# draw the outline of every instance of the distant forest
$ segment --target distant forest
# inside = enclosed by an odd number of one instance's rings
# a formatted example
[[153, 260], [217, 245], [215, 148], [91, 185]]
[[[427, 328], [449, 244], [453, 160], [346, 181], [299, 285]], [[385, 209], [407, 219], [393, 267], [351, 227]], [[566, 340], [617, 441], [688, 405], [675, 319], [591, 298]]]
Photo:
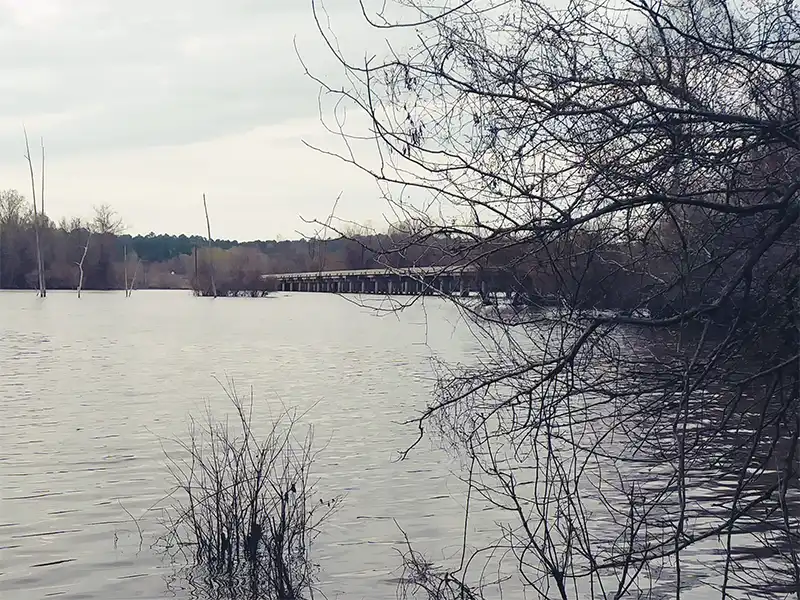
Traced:
[[[262, 274], [277, 273], [463, 264], [502, 270], [532, 302], [559, 301], [575, 307], [631, 310], [645, 307], [654, 314], [668, 314], [702, 293], [722, 293], [728, 270], [711, 266], [693, 273], [683, 288], [674, 287], [654, 294], [654, 282], [673, 277], [675, 268], [668, 256], [650, 256], [650, 246], [609, 243], [601, 230], [580, 227], [522, 240], [510, 233], [495, 232], [482, 238], [454, 226], [444, 229], [417, 223], [400, 224], [383, 233], [367, 233], [354, 227], [337, 238], [253, 241], [213, 239], [209, 248], [208, 238], [198, 235], [126, 235], [124, 225], [109, 205], [95, 206], [92, 220], [63, 219], [56, 223], [40, 213], [35, 220], [31, 203], [14, 190], [0, 192], [0, 289], [36, 289], [38, 285], [36, 238], [38, 234], [47, 289], [76, 289], [83, 270], [82, 289], [121, 290], [126, 287], [160, 289], [191, 289], [202, 295], [211, 295], [214, 281], [221, 294], [250, 291], [258, 294], [271, 291]], [[723, 236], [700, 207], [681, 207], [681, 216], [692, 227], [678, 233], [669, 218], [662, 218], [654, 225], [652, 233], [660, 248], [696, 244], [705, 252], [724, 253], [760, 233], [758, 218], [727, 227]], [[716, 314], [754, 303], [746, 289], [730, 292]], [[647, 267], [644, 271], [620, 267], [622, 259], [633, 251]], [[784, 248], [771, 249], [776, 265], [785, 259]], [[754, 281], [764, 277], [760, 270], [753, 270]], [[783, 302], [780, 294], [770, 301]]]
[[[76, 289], [79, 280], [81, 260], [84, 273], [83, 288], [97, 290], [124, 289], [126, 277], [138, 288], [190, 289], [196, 272], [201, 279], [207, 275], [211, 255], [217, 279], [244, 288], [256, 286], [261, 274], [305, 271], [374, 268], [388, 263], [397, 266], [433, 264], [443, 256], [429, 245], [410, 245], [404, 252], [385, 255], [381, 248], [398, 248], [398, 234], [350, 235], [334, 239], [305, 239], [289, 241], [260, 240], [243, 242], [235, 240], [213, 239], [210, 252], [207, 238], [199, 235], [174, 235], [166, 234], [128, 235], [122, 221], [109, 205], [94, 207], [94, 216], [91, 220], [63, 219], [56, 223], [46, 216], [38, 215], [40, 243], [47, 289]], [[31, 203], [16, 190], [0, 191], [0, 289], [37, 289], [36, 224]]]

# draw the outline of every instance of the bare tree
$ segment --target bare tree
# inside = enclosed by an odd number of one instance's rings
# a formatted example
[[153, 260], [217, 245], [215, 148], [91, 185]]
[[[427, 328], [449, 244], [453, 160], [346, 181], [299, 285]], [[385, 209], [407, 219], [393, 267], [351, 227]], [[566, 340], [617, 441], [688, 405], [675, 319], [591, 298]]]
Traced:
[[83, 285], [84, 277], [84, 264], [88, 251], [89, 245], [92, 235], [92, 229], [87, 227], [87, 236], [82, 255], [80, 260], [76, 264], [79, 270], [79, 275], [77, 287], [77, 297], [80, 298]]
[[138, 256], [134, 267], [134, 271], [129, 285], [128, 285], [126, 280], [126, 297], [130, 297], [135, 287], [137, 276], [139, 271], [139, 267], [141, 263], [141, 260]]
[[[25, 198], [16, 190], [0, 190], [0, 228], [2, 228], [2, 243], [0, 247], [0, 253], [3, 263], [3, 270], [1, 274], [5, 279], [5, 284], [13, 287], [12, 283], [15, 276], [23, 266], [23, 261], [16, 247], [21, 235], [21, 229], [31, 222], [31, 210]], [[0, 286], [4, 285], [0, 278]]]
[[[362, 5], [368, 23], [393, 35], [413, 30], [417, 43], [380, 60], [354, 61], [343, 55], [318, 2], [313, 2], [318, 27], [346, 71], [346, 83], [317, 80], [338, 109], [354, 107], [366, 117], [369, 130], [355, 130], [334, 119], [326, 125], [348, 143], [340, 159], [374, 176], [383, 186], [392, 211], [413, 228], [414, 243], [446, 241], [448, 264], [476, 265], [504, 276], [529, 306], [511, 320], [452, 297], [475, 321], [482, 339], [494, 341], [492, 356], [476, 367], [442, 367], [435, 401], [415, 420], [421, 435], [432, 428], [475, 463], [471, 488], [515, 523], [499, 529], [493, 550], [511, 557], [518, 583], [541, 597], [621, 598], [668, 594], [679, 598], [694, 586], [724, 598], [792, 594], [800, 599], [797, 444], [800, 433], [799, 271], [800, 149], [797, 75], [800, 26], [791, 3], [751, 0], [735, 3], [696, 0], [550, 3], [538, 0], [429, 2], [397, 0], [374, 14]], [[435, 577], [464, 582], [469, 559], [454, 574], [420, 570], [418, 556], [411, 554], [411, 569], [427, 590], [446, 589], [445, 597], [461, 587], [430, 585]], [[399, 248], [375, 249], [388, 263]], [[360, 154], [365, 137], [373, 141], [372, 154]], [[408, 189], [418, 190], [418, 203], [409, 201]]]
[[213, 297], [217, 298], [217, 292], [214, 274], [214, 266], [212, 242], [210, 223], [207, 206], [206, 197], [203, 193], [203, 202], [206, 221], [207, 225], [208, 241], [208, 253], [210, 276]]
[[93, 207], [94, 213], [94, 217], [92, 221], [92, 229], [98, 234], [103, 235], [107, 234], [112, 235], [119, 235], [125, 230], [125, 226], [122, 220], [113, 208], [108, 203]]
[[[28, 163], [30, 172], [33, 211], [37, 267], [38, 284], [39, 294], [42, 298], [46, 297], [46, 287], [40, 239], [40, 220], [38, 214], [36, 200], [35, 178], [32, 160], [30, 154], [30, 148], [26, 129], [23, 126], [26, 148], [26, 153], [25, 157]], [[44, 163], [42, 166], [42, 186], [44, 182]]]
[[125, 229], [125, 225], [115, 210], [106, 203], [93, 207], [94, 216], [89, 226], [93, 233], [94, 240], [93, 246], [97, 251], [97, 268], [95, 272], [96, 281], [93, 285], [102, 289], [118, 289], [119, 285], [118, 278], [118, 273], [114, 266], [118, 251], [117, 238]]
[[125, 297], [129, 297], [128, 290], [129, 290], [128, 283], [128, 276], [127, 245], [124, 245], [123, 250], [123, 261], [124, 279], [124, 283]]

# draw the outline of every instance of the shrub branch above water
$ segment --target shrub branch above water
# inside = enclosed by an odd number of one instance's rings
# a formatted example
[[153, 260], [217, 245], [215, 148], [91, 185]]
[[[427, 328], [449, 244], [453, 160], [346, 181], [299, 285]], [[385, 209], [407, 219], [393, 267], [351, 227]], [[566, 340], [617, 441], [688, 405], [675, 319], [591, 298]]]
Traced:
[[238, 396], [233, 385], [229, 385], [226, 392], [234, 410], [225, 418], [216, 418], [208, 407], [203, 422], [191, 418], [187, 440], [177, 440], [178, 450], [164, 452], [176, 486], [171, 496], [172, 503], [165, 511], [165, 531], [158, 544], [171, 557], [184, 559], [188, 567], [204, 574], [201, 578], [215, 588], [244, 589], [253, 597], [282, 599], [310, 597], [313, 588], [315, 568], [310, 556], [310, 547], [323, 521], [338, 507], [339, 499], [323, 500], [316, 497], [315, 482], [309, 476], [316, 454], [313, 448], [313, 431], [310, 426], [300, 433], [297, 412], [285, 409], [268, 423], [262, 432], [254, 420], [252, 392], [246, 401]]

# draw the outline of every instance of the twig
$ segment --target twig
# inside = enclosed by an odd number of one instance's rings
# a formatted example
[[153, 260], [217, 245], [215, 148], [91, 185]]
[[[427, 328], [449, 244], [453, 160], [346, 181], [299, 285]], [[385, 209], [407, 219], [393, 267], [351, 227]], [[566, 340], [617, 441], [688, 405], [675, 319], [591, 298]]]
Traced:
[[126, 509], [120, 500], [117, 501], [120, 506], [130, 518], [134, 523], [137, 529], [139, 538], [139, 543], [137, 553], [141, 552], [143, 544], [143, 534], [138, 520], [134, 518], [132, 514]]

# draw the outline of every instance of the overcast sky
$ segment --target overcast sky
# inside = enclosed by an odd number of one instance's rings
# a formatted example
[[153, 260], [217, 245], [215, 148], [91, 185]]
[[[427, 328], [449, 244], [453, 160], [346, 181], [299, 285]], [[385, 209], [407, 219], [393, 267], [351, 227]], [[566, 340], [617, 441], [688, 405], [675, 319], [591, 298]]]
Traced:
[[[132, 232], [200, 233], [204, 228], [201, 193], [207, 193], [214, 236], [242, 239], [296, 237], [296, 230], [310, 231], [299, 219], [326, 216], [340, 191], [339, 217], [380, 225], [385, 208], [374, 183], [365, 176], [303, 146], [302, 139], [315, 143], [335, 143], [318, 122], [317, 86], [306, 77], [292, 47], [295, 37], [302, 55], [318, 73], [336, 78], [340, 72], [325, 51], [312, 19], [309, 0], [0, 0], [0, 189], [15, 188], [29, 196], [29, 181], [21, 126], [27, 126], [38, 168], [39, 138], [43, 136], [47, 152], [47, 211], [51, 218], [92, 215], [92, 205], [110, 203]], [[357, 0], [326, 0], [338, 36], [352, 48], [367, 39]]]

